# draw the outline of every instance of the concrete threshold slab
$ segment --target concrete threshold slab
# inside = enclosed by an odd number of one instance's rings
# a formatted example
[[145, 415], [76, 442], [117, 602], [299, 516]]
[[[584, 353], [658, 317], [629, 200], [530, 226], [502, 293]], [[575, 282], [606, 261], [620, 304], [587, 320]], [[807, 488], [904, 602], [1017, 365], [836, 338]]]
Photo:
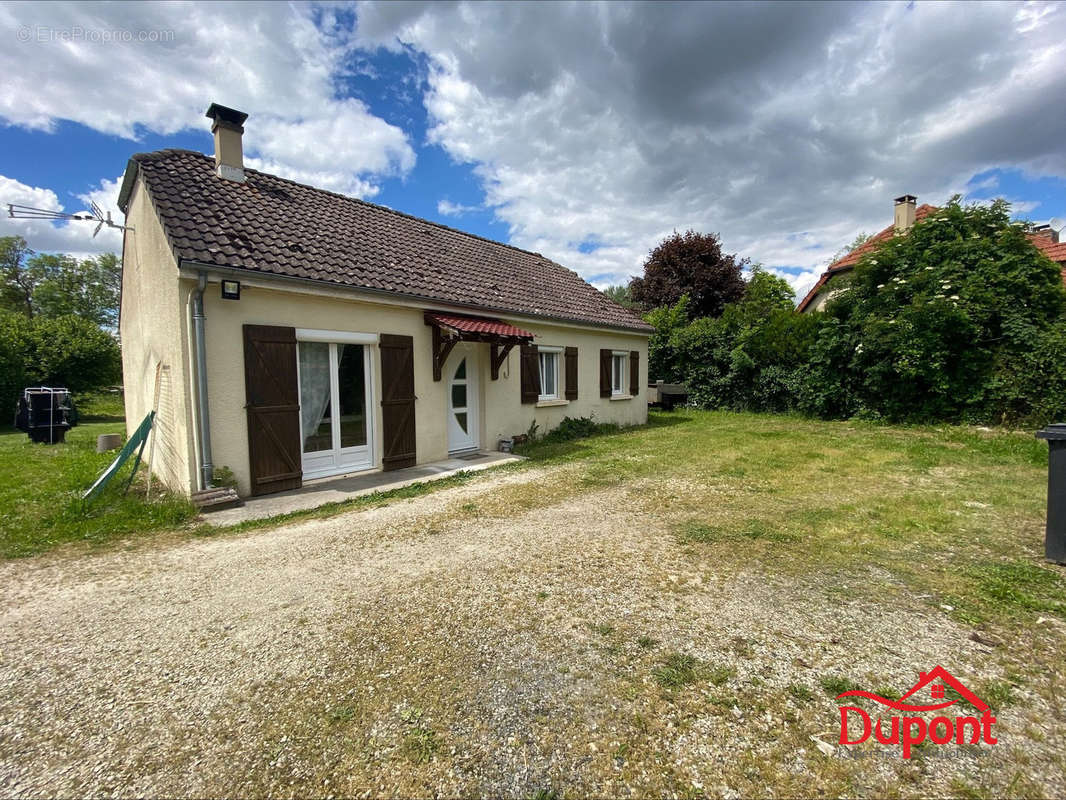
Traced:
[[229, 526], [252, 520], [256, 520], [314, 508], [327, 504], [341, 502], [376, 492], [384, 492], [413, 484], [439, 480], [461, 472], [475, 472], [508, 463], [524, 460], [522, 456], [496, 452], [486, 452], [463, 456], [387, 472], [375, 470], [308, 481], [299, 489], [247, 499], [242, 507], [226, 509], [201, 515], [201, 519], [214, 525]]

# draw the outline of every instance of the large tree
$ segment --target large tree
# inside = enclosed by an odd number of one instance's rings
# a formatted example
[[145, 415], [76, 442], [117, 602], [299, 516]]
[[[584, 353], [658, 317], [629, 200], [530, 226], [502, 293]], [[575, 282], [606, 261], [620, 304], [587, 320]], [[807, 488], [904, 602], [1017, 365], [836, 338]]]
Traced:
[[102, 327], [114, 327], [117, 323], [120, 289], [121, 267], [118, 257], [109, 253], [79, 261], [72, 256], [59, 254], [36, 254], [21, 237], [2, 237], [0, 241], [0, 307], [30, 317], [54, 318], [66, 315], [75, 315]]
[[644, 265], [644, 275], [631, 280], [630, 289], [633, 300], [648, 310], [659, 307], [676, 305], [683, 296], [688, 296], [688, 315], [692, 318], [720, 315], [726, 304], [739, 300], [744, 295], [745, 285], [742, 272], [747, 260], [723, 253], [719, 236], [689, 230], [682, 234], [674, 233], [651, 251]]
[[610, 285], [602, 292], [616, 303], [626, 308], [637, 308], [637, 304], [633, 301], [630, 290], [628, 285], [623, 284], [617, 285]]
[[114, 336], [87, 319], [72, 314], [50, 318], [0, 310], [0, 411], [10, 421], [16, 400], [24, 387], [40, 385], [61, 386], [76, 392], [85, 392], [112, 385], [121, 380], [121, 362], [119, 346]]
[[34, 312], [32, 301], [34, 282], [33, 276], [27, 269], [27, 263], [36, 253], [28, 247], [26, 240], [19, 236], [0, 237], [0, 304], [0, 308], [23, 314], [28, 317], [32, 317]]

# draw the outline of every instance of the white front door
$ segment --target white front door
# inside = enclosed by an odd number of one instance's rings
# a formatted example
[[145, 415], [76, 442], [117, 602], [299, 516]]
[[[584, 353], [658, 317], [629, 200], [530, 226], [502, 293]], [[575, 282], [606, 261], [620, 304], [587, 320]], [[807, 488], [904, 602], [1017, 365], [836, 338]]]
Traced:
[[447, 363], [448, 387], [448, 407], [447, 411], [448, 425], [448, 448], [450, 453], [476, 449], [479, 445], [478, 388], [478, 367], [476, 346], [460, 344], [453, 349]]
[[370, 348], [364, 344], [320, 341], [298, 341], [298, 359], [303, 472], [306, 479], [357, 471], [373, 467], [372, 386]]

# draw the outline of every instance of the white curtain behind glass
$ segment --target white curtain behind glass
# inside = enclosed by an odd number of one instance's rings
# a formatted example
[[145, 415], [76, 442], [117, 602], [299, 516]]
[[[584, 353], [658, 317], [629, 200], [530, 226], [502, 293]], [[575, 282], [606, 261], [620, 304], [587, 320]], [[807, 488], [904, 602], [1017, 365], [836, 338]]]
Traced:
[[331, 387], [329, 344], [320, 342], [300, 342], [299, 347], [299, 358], [301, 401], [301, 414], [302, 436], [306, 438], [316, 432], [323, 418], [330, 399]]

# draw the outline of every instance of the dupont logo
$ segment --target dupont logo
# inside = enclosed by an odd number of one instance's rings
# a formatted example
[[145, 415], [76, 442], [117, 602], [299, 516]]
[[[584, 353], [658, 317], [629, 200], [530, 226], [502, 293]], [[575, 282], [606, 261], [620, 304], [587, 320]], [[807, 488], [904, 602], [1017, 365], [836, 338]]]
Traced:
[[[836, 698], [862, 697], [876, 702], [894, 711], [911, 715], [892, 714], [887, 721], [889, 729], [885, 730], [886, 719], [879, 717], [875, 721], [867, 711], [856, 706], [840, 706], [840, 745], [855, 745], [865, 743], [872, 735], [878, 743], [889, 745], [901, 745], [903, 758], [910, 758], [912, 747], [928, 740], [935, 744], [975, 744], [982, 741], [993, 746], [998, 740], [992, 734], [992, 727], [997, 719], [990, 712], [990, 707], [940, 665], [930, 671], [920, 673], [919, 682], [897, 701], [863, 690], [852, 690], [841, 693]], [[948, 709], [957, 703], [959, 698], [945, 700], [945, 686], [949, 686], [980, 713], [980, 717], [969, 715], [937, 715], [927, 723], [926, 719], [912, 714], [927, 714]], [[924, 705], [920, 701], [927, 686], [930, 703]]]

